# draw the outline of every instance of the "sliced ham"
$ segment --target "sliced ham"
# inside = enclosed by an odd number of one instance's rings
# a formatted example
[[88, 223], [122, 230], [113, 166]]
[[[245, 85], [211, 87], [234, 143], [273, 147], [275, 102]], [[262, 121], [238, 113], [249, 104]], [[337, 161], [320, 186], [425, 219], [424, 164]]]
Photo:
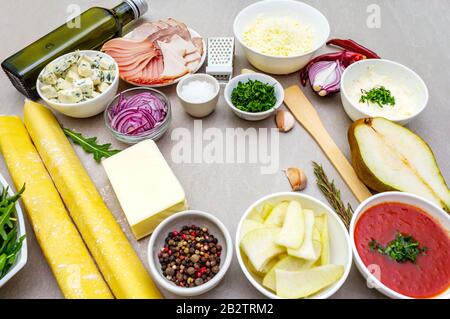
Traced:
[[174, 19], [170, 19], [146, 23], [142, 24], [136, 28], [125, 38], [119, 38], [113, 39], [104, 44], [101, 50], [112, 56], [118, 64], [121, 78], [133, 83], [147, 85], [170, 83], [186, 74], [197, 70], [203, 54], [203, 38], [192, 38], [190, 33], [186, 25]]
[[190, 62], [186, 64], [186, 66], [191, 74], [192, 73], [193, 73], [197, 71], [199, 65], [199, 61], [198, 60], [196, 61]]
[[191, 41], [187, 41], [182, 38], [177, 34], [176, 34], [171, 37], [169, 42], [170, 42], [172, 49], [177, 51], [177, 54], [179, 54], [183, 56], [197, 52], [197, 48], [195, 46]]
[[142, 24], [129, 33], [127, 36], [128, 39], [142, 40], [148, 37], [152, 34], [156, 32], [160, 29], [158, 26], [153, 23], [151, 23], [147, 22]]
[[160, 48], [164, 59], [164, 70], [161, 76], [164, 79], [175, 79], [180, 77], [190, 72], [186, 65], [183, 55], [180, 55], [178, 51], [169, 43], [161, 42], [157, 42]]
[[203, 54], [203, 49], [204, 47], [203, 38], [199, 37], [194, 37], [193, 39], [192, 37], [192, 42], [195, 46], [196, 47], [198, 52], [200, 55], [201, 57]]
[[103, 45], [102, 50], [110, 50], [119, 49], [117, 50], [129, 49], [136, 50], [148, 48], [154, 48], [154, 44], [153, 42], [146, 39], [140, 40], [129, 39], [123, 38], [115, 38], [108, 41]]
[[192, 53], [185, 56], [184, 59], [186, 64], [189, 63], [194, 62], [198, 62], [200, 61], [202, 56], [196, 51]]

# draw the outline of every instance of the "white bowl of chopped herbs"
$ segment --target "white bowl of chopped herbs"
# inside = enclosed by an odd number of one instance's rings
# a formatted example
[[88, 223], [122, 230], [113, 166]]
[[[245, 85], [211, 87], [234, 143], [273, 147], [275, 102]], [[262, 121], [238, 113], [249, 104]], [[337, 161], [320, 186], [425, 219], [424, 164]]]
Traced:
[[267, 118], [274, 114], [284, 101], [284, 90], [280, 83], [272, 77], [261, 73], [250, 73], [240, 75], [235, 77], [226, 85], [224, 93], [226, 102], [232, 111], [240, 118], [250, 121], [259, 121]]
[[349, 117], [354, 121], [362, 118], [371, 117], [383, 117], [402, 125], [406, 124], [421, 113], [427, 106], [429, 95], [428, 90], [426, 85], [419, 75], [410, 69], [396, 62], [383, 59], [365, 59], [352, 64], [343, 72], [341, 83], [341, 98], [344, 109]]
[[23, 268], [27, 261], [27, 248], [25, 236], [26, 231], [24, 221], [23, 214], [18, 201], [25, 188], [25, 185], [18, 193], [14, 194], [5, 179], [0, 174], [0, 288]]

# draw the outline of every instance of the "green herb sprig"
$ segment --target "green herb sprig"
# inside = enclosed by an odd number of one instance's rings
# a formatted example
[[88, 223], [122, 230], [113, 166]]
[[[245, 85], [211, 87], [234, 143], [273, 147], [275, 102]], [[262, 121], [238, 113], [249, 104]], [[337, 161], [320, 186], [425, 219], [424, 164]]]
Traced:
[[8, 196], [8, 188], [3, 188], [0, 197], [0, 279], [4, 277], [13, 265], [22, 246], [25, 236], [18, 237], [18, 227], [16, 218], [13, 217], [16, 212], [16, 203], [25, 190], [25, 184], [18, 193], [12, 196]]
[[411, 262], [415, 264], [418, 255], [423, 254], [427, 251], [427, 247], [419, 247], [420, 244], [410, 235], [405, 235], [398, 233], [395, 239], [388, 243], [388, 244], [385, 248], [375, 240], [373, 238], [369, 243], [370, 249], [379, 253], [387, 256], [393, 260], [399, 263]]
[[367, 101], [367, 104], [371, 103], [376, 104], [381, 108], [382, 108], [387, 105], [394, 106], [396, 102], [395, 101], [395, 97], [391, 95], [391, 92], [383, 86], [379, 86], [379, 87], [372, 88], [371, 90], [367, 91], [363, 89], [361, 89], [361, 93], [362, 93], [360, 100], [361, 103], [366, 103]]
[[106, 144], [97, 144], [97, 137], [93, 137], [89, 138], [85, 137], [80, 133], [78, 133], [66, 128], [63, 128], [64, 133], [68, 137], [76, 144], [80, 145], [85, 152], [93, 154], [94, 158], [96, 162], [100, 163], [102, 158], [106, 158], [111, 156], [120, 152], [119, 150], [110, 149], [111, 145], [110, 143]]
[[236, 88], [233, 89], [231, 96], [231, 101], [234, 106], [242, 111], [254, 113], [263, 112], [268, 110], [275, 106], [276, 102], [275, 88], [271, 85], [263, 83], [257, 80], [249, 80], [246, 82], [239, 82]]
[[341, 198], [340, 190], [335, 186], [334, 181], [330, 181], [324, 171], [322, 166], [313, 161], [314, 173], [317, 179], [317, 184], [319, 188], [326, 198], [329, 203], [340, 217], [344, 224], [348, 230], [353, 213], [353, 210], [350, 204], [345, 205]]

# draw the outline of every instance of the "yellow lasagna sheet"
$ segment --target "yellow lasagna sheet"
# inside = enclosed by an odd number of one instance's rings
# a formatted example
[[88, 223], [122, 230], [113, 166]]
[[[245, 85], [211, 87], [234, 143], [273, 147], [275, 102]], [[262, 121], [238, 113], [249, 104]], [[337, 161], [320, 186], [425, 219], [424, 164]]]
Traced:
[[11, 176], [17, 189], [21, 188], [24, 183], [26, 187], [22, 199], [28, 214], [28, 218], [34, 230], [38, 242], [63, 294], [67, 298], [113, 298], [111, 293], [90, 255], [80, 235], [71, 220], [67, 211], [26, 130], [20, 118], [13, 116], [0, 116], [0, 148]]
[[28, 131], [40, 155], [76, 225], [114, 295], [118, 298], [161, 298], [161, 294], [155, 285], [123, 232], [104, 202], [74, 151], [53, 114], [46, 107], [30, 101], [26, 101], [24, 109], [24, 120]]

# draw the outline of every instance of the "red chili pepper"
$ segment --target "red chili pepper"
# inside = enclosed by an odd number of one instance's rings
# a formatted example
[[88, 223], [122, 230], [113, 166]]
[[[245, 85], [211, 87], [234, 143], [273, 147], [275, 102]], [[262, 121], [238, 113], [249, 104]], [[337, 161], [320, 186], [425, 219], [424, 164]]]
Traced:
[[369, 49], [365, 47], [350, 39], [332, 39], [327, 42], [327, 45], [333, 45], [342, 48], [342, 49], [347, 50], [364, 55], [369, 59], [377, 59], [381, 58], [376, 53]]

